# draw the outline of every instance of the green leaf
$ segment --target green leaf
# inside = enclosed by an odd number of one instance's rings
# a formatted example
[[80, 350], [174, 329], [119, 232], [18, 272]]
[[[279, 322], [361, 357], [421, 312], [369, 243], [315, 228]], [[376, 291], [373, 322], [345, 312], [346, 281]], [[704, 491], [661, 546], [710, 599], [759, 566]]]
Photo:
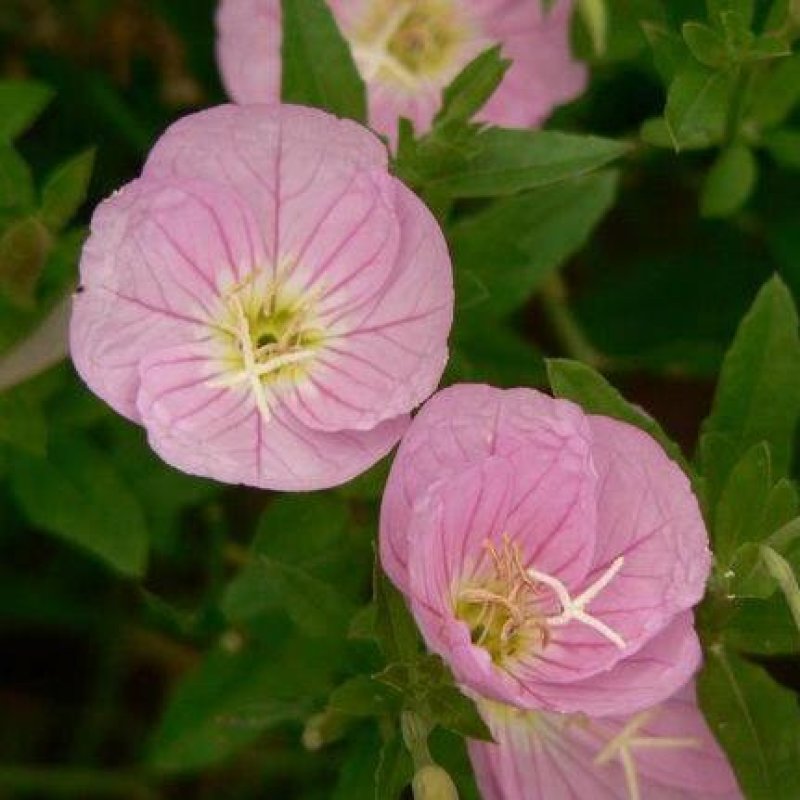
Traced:
[[51, 100], [53, 96], [53, 91], [43, 84], [36, 81], [18, 80], [1, 80], [0, 85], [0, 141], [11, 141], [29, 128]]
[[456, 685], [443, 685], [432, 690], [428, 696], [427, 709], [432, 720], [442, 727], [466, 738], [488, 741], [493, 741], [491, 733], [489, 729], [478, 711], [474, 701], [461, 693]]
[[470, 62], [464, 68], [444, 91], [442, 105], [434, 120], [434, 128], [444, 128], [451, 125], [468, 123], [472, 118], [487, 102], [503, 78], [511, 62], [501, 57], [501, 48], [499, 45], [486, 50]]
[[745, 29], [751, 24], [755, 9], [755, 0], [706, 0], [707, 11], [709, 19], [717, 22], [724, 23], [726, 19], [732, 16], [736, 19], [738, 25]]
[[151, 767], [169, 773], [200, 769], [223, 760], [252, 741], [263, 731], [286, 722], [305, 718], [312, 710], [311, 694], [319, 689], [324, 681], [320, 664], [307, 663], [307, 654], [276, 646], [274, 642], [260, 646], [252, 646], [231, 652], [223, 649], [214, 650], [182, 681], [169, 703], [149, 746]]
[[375, 800], [398, 800], [406, 786], [411, 782], [413, 775], [413, 767], [412, 760], [400, 736], [396, 734], [386, 740], [382, 746], [378, 765], [375, 775]]
[[723, 138], [734, 80], [732, 73], [715, 71], [698, 63], [681, 69], [669, 89], [665, 113], [666, 124], [675, 150], [709, 146], [719, 142]]
[[800, 535], [800, 520], [797, 516], [798, 508], [797, 492], [792, 483], [783, 478], [769, 491], [755, 534], [750, 541], [740, 546], [737, 550], [730, 569], [733, 574], [729, 581], [729, 593], [737, 597], [769, 598], [778, 585], [766, 569], [760, 549], [760, 542], [780, 553], [786, 553]]
[[773, 471], [776, 479], [785, 475], [789, 464], [791, 444], [800, 408], [800, 344], [797, 314], [792, 297], [780, 278], [774, 277], [761, 290], [740, 325], [733, 342], [724, 359], [711, 414], [703, 425], [703, 432], [727, 435], [735, 444], [735, 451], [738, 456], [760, 441], [768, 442], [771, 450]]
[[788, 129], [782, 129], [768, 133], [764, 138], [763, 143], [772, 158], [781, 165], [790, 169], [800, 170], [800, 130]]
[[540, 352], [535, 345], [522, 336], [505, 320], [491, 320], [491, 336], [486, 336], [486, 322], [478, 312], [458, 319], [451, 335], [451, 353], [444, 381], [445, 385], [456, 382], [485, 382], [499, 387], [540, 386], [546, 382], [544, 364]]
[[389, 714], [396, 716], [400, 710], [402, 698], [397, 691], [384, 682], [378, 681], [367, 675], [361, 675], [353, 678], [337, 687], [331, 694], [328, 700], [328, 706], [336, 711], [355, 716], [378, 716]]
[[767, 33], [755, 38], [750, 44], [747, 50], [746, 57], [747, 60], [756, 62], [779, 58], [782, 59], [791, 56], [792, 52], [791, 45], [787, 38], [783, 35], [779, 35]]
[[[470, 314], [503, 316], [524, 303], [540, 285], [544, 279], [586, 243], [596, 226], [612, 205], [616, 194], [617, 173], [606, 171], [544, 187], [500, 201], [452, 226], [449, 239], [456, 270], [457, 299], [461, 310], [469, 309]], [[508, 231], [515, 231], [515, 236], [509, 236]]]
[[793, 569], [787, 560], [775, 550], [767, 545], [761, 545], [760, 550], [761, 558], [767, 571], [774, 579], [783, 593], [785, 599], [793, 618], [799, 635], [800, 635], [800, 587]]
[[327, 556], [332, 556], [331, 550], [342, 546], [342, 540], [349, 522], [347, 505], [341, 497], [327, 492], [313, 492], [309, 493], [283, 495], [275, 497], [259, 520], [252, 548], [253, 555], [271, 558], [308, 569], [318, 565]]
[[707, 0], [708, 14], [709, 20], [723, 31], [727, 41], [732, 50], [736, 51], [744, 49], [752, 39], [752, 35], [750, 31], [755, 8], [755, 0]]
[[26, 387], [15, 387], [0, 394], [0, 441], [35, 456], [45, 457], [47, 438], [47, 428], [40, 400]]
[[85, 200], [94, 166], [95, 151], [93, 148], [80, 154], [61, 165], [47, 180], [43, 188], [40, 215], [42, 221], [52, 232], [59, 232], [68, 224]]
[[744, 145], [733, 145], [721, 152], [706, 177], [700, 200], [701, 215], [708, 218], [729, 216], [740, 209], [746, 202], [752, 193], [757, 177], [757, 164], [752, 151]]
[[245, 623], [281, 606], [281, 600], [274, 585], [269, 581], [265, 573], [264, 558], [299, 569], [310, 577], [328, 585], [338, 582], [340, 576], [352, 574], [354, 555], [345, 537], [348, 515], [347, 507], [342, 498], [331, 493], [319, 492], [279, 496], [273, 500], [259, 521], [255, 538], [247, 557], [250, 561], [229, 584], [222, 601], [223, 612], [231, 622]]
[[382, 745], [373, 726], [360, 730], [357, 736], [349, 738], [347, 752], [343, 763], [339, 769], [337, 782], [331, 794], [331, 800], [375, 800], [375, 780], [381, 761]]
[[718, 31], [705, 24], [694, 22], [685, 22], [681, 30], [683, 39], [694, 57], [702, 64], [709, 67], [716, 68], [724, 66], [728, 60], [728, 55], [725, 41]]
[[31, 523], [91, 552], [124, 575], [138, 577], [144, 573], [148, 548], [148, 533], [140, 505], [105, 455], [83, 439], [54, 437], [49, 448], [47, 461], [19, 454], [15, 461], [11, 477], [14, 494]]
[[631, 404], [601, 375], [586, 364], [566, 359], [547, 359], [546, 364], [551, 388], [556, 397], [568, 399], [580, 405], [589, 413], [607, 415], [638, 427], [650, 435], [660, 443], [670, 457], [686, 471], [690, 470], [679, 448], [667, 435], [655, 419], [638, 407]]
[[11, 145], [0, 142], [0, 224], [5, 216], [17, 215], [33, 211], [35, 200], [35, 195], [33, 179], [28, 165]]
[[712, 729], [730, 758], [744, 793], [751, 800], [794, 800], [800, 796], [800, 771], [796, 768], [800, 755], [800, 712], [795, 694], [779, 686], [759, 667], [751, 665], [728, 650], [722, 642], [709, 647], [705, 668], [701, 674], [698, 687], [701, 705]]
[[745, 599], [737, 602], [735, 613], [725, 622], [725, 638], [731, 648], [742, 653], [771, 656], [797, 653], [800, 649], [800, 640], [795, 623], [783, 597], [777, 594], [769, 599]]
[[491, 197], [541, 187], [587, 174], [622, 156], [629, 148], [624, 142], [592, 136], [583, 136], [546, 131], [490, 128], [474, 138], [474, 150], [464, 162], [442, 163], [440, 158], [426, 165], [421, 177], [428, 189], [455, 197]]
[[34, 307], [36, 289], [52, 245], [51, 237], [40, 221], [32, 216], [18, 220], [7, 227], [0, 237], [0, 291], [16, 306], [26, 309]]
[[391, 583], [381, 568], [376, 557], [374, 576], [374, 593], [377, 610], [375, 630], [381, 650], [388, 662], [413, 662], [420, 652], [420, 640], [416, 625], [409, 611], [403, 596]]
[[800, 53], [782, 61], [769, 70], [758, 86], [758, 91], [754, 93], [752, 105], [749, 114], [758, 126], [765, 129], [776, 127], [785, 121], [800, 99]]
[[346, 633], [354, 608], [340, 592], [331, 586], [313, 577], [302, 569], [262, 557], [258, 560], [262, 578], [296, 625], [311, 636], [326, 637], [343, 637]]
[[665, 25], [650, 21], [641, 22], [642, 31], [653, 53], [655, 66], [665, 84], [669, 84], [688, 59], [688, 51], [684, 42], [678, 34], [671, 30]]
[[673, 147], [673, 141], [669, 127], [663, 117], [654, 117], [644, 121], [640, 129], [640, 137], [644, 142], [653, 146], [668, 149]]
[[366, 117], [365, 89], [352, 58], [349, 47], [339, 31], [331, 12], [323, 0], [282, 0], [283, 29], [282, 52], [283, 63], [282, 80], [282, 98], [284, 102], [320, 107], [342, 117], [347, 117], [363, 122]]
[[719, 570], [728, 570], [739, 547], [746, 542], [760, 541], [763, 534], [761, 526], [772, 481], [769, 449], [763, 441], [748, 450], [731, 472], [723, 490], [714, 517], [714, 551]]

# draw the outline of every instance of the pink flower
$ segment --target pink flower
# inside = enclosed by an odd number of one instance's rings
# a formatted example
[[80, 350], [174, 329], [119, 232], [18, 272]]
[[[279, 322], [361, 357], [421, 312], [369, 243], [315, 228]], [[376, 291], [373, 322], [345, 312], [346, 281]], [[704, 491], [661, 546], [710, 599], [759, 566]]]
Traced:
[[544, 712], [527, 712], [489, 702], [478, 702], [496, 743], [469, 741], [469, 751], [482, 797], [486, 800], [678, 800], [739, 800], [742, 796], [727, 760], [708, 728], [696, 704], [694, 687], [691, 683], [662, 704], [628, 717], [591, 718], [581, 714], [561, 715]]
[[575, 405], [525, 388], [503, 391], [487, 386], [459, 385], [440, 392], [420, 411], [403, 440], [391, 472], [382, 504], [380, 541], [382, 565], [408, 599], [428, 646], [449, 662], [458, 681], [476, 694], [523, 708], [604, 715], [632, 713], [662, 701], [687, 681], [699, 665], [700, 651], [690, 609], [701, 599], [710, 564], [706, 530], [686, 477], [652, 438], [630, 425], [606, 417], [586, 415]]
[[75, 297], [70, 344], [75, 365], [87, 384], [116, 410], [146, 428], [152, 447], [169, 463], [190, 473], [267, 488], [303, 491], [342, 483], [372, 465], [395, 444], [408, 424], [408, 412], [434, 390], [445, 365], [453, 302], [450, 260], [440, 230], [423, 204], [387, 171], [387, 153], [379, 140], [359, 126], [310, 108], [222, 106], [184, 118], [169, 129], [153, 149], [141, 177], [103, 203], [95, 213], [81, 264], [82, 291]]
[[[569, 45], [569, 29], [573, 0], [559, 0], [547, 11], [539, 0], [327, 0], [343, 34], [349, 42], [356, 64], [368, 88], [369, 125], [395, 142], [399, 117], [410, 118], [419, 134], [428, 130], [441, 103], [442, 91], [471, 59], [492, 45], [501, 43], [504, 55], [514, 62], [495, 94], [478, 117], [481, 121], [505, 127], [529, 127], [541, 124], [556, 106], [575, 98], [586, 86], [586, 68], [572, 58]], [[281, 62], [280, 0], [222, 0], [218, 14], [218, 59], [227, 90], [238, 103], [275, 102], [279, 99]]]

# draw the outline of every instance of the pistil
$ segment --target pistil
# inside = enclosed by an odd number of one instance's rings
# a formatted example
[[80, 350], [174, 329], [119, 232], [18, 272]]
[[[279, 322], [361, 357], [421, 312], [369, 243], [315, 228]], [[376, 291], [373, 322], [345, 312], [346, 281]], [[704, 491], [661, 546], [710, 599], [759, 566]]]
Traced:
[[564, 584], [555, 577], [531, 568], [527, 571], [531, 578], [551, 588], [555, 593], [562, 608], [562, 612], [555, 616], [547, 617], [546, 622], [549, 627], [558, 627], [563, 626], [574, 620], [578, 621], [590, 627], [609, 640], [619, 648], [624, 649], [626, 644], [623, 638], [615, 631], [600, 620], [588, 613], [585, 608], [613, 579], [622, 567], [624, 563], [624, 557], [619, 556], [598, 579], [576, 598], [572, 598]]

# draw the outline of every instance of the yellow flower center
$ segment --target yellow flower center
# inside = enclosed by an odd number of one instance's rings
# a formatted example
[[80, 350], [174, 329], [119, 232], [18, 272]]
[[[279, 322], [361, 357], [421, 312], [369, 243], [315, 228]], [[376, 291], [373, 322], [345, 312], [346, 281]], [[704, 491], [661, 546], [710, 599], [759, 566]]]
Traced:
[[278, 281], [267, 278], [265, 274], [253, 273], [246, 279], [228, 290], [223, 297], [222, 312], [213, 325], [216, 337], [222, 346], [223, 374], [213, 380], [212, 385], [229, 387], [248, 383], [253, 391], [259, 408], [265, 416], [269, 416], [268, 387], [281, 381], [297, 382], [307, 374], [312, 360], [323, 343], [325, 335], [315, 318], [313, 299], [294, 296]]
[[454, 76], [464, 59], [460, 57], [464, 45], [471, 37], [470, 27], [462, 12], [452, 0], [375, 0], [349, 37], [353, 54], [363, 78], [367, 81], [377, 80], [391, 83], [412, 90], [424, 82], [432, 79], [445, 82]]
[[521, 563], [518, 547], [505, 535], [500, 551], [488, 540], [485, 545], [493, 563], [493, 573], [484, 580], [462, 588], [457, 595], [455, 614], [469, 626], [473, 643], [489, 652], [493, 662], [499, 665], [532, 647], [537, 651], [545, 648], [549, 640], [549, 632], [539, 608], [541, 601], [541, 586], [529, 577]]

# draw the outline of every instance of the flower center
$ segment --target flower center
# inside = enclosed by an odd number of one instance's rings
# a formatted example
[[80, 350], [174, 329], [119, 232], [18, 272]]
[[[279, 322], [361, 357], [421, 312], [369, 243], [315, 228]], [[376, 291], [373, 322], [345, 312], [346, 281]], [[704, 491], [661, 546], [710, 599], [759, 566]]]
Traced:
[[493, 561], [494, 574], [476, 585], [464, 587], [457, 596], [455, 615], [468, 624], [473, 644], [484, 648], [498, 665], [533, 646], [537, 651], [545, 648], [549, 640], [549, 632], [540, 609], [542, 587], [530, 578], [520, 562], [519, 550], [509, 537], [504, 536], [502, 548], [498, 550], [492, 542], [486, 541], [485, 546]]
[[353, 54], [363, 78], [367, 81], [376, 79], [389, 81], [414, 90], [423, 80], [431, 78], [445, 78], [460, 65], [458, 55], [468, 37], [468, 27], [451, 0], [377, 0], [371, 4], [361, 24], [355, 28], [350, 38]]
[[400, 23], [388, 43], [387, 51], [409, 71], [415, 74], [435, 72], [448, 58], [457, 40], [456, 32], [445, 9], [441, 8], [441, 4], [427, 4], [408, 13]]
[[223, 311], [213, 326], [223, 347], [224, 373], [213, 380], [212, 385], [229, 387], [244, 384], [250, 385], [262, 414], [269, 417], [268, 388], [281, 381], [297, 382], [307, 373], [311, 362], [324, 339], [324, 332], [316, 323], [313, 300], [293, 296], [278, 282], [255, 273], [232, 288], [223, 296]]
[[[627, 644], [618, 633], [588, 612], [586, 607], [613, 579], [623, 566], [624, 557], [617, 558], [598, 579], [574, 599], [562, 582], [554, 576], [523, 565], [518, 547], [508, 535], [504, 535], [501, 550], [489, 541], [484, 544], [492, 560], [493, 570], [489, 575], [459, 590], [455, 604], [455, 615], [469, 626], [472, 643], [487, 650], [495, 664], [500, 665], [522, 653], [540, 653], [550, 644], [553, 628], [561, 627], [574, 621], [588, 626], [623, 650]], [[553, 611], [554, 604], [561, 608]]]

